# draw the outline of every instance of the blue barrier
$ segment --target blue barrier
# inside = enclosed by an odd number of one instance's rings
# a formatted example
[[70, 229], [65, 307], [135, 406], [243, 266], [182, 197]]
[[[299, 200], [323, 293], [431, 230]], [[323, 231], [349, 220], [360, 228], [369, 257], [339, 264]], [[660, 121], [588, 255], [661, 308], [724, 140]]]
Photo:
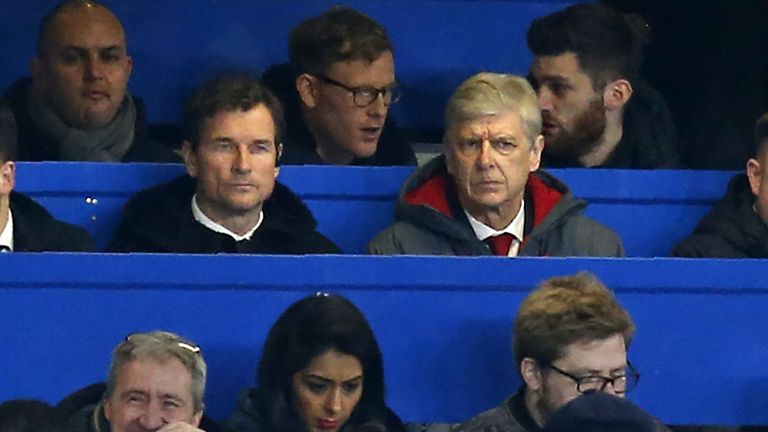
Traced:
[[[623, 237], [628, 256], [667, 256], [674, 245], [688, 234], [711, 205], [722, 196], [732, 172], [659, 170], [650, 171], [566, 169], [551, 171], [571, 186], [575, 194], [590, 201], [588, 214], [616, 230]], [[124, 202], [137, 191], [170, 179], [184, 172], [181, 165], [142, 164], [41, 163], [19, 163], [17, 188], [42, 202], [58, 217], [86, 228], [96, 237], [98, 245], [104, 249], [118, 223]], [[403, 183], [413, 169], [406, 167], [376, 168], [311, 166], [283, 166], [279, 178], [305, 200], [319, 222], [319, 229], [338, 244], [347, 253], [362, 253], [368, 241], [393, 221], [396, 198]]]
[[390, 405], [407, 421], [461, 421], [498, 403], [519, 385], [510, 346], [510, 328], [516, 309], [528, 292], [545, 278], [589, 269], [603, 279], [633, 316], [639, 329], [629, 357], [643, 376], [632, 398], [664, 421], [679, 424], [765, 424], [768, 420], [765, 392], [768, 351], [765, 312], [768, 294], [764, 281], [765, 262], [753, 260], [599, 259], [522, 258], [513, 261], [490, 257], [468, 258], [331, 256], [284, 257], [266, 256], [200, 256], [125, 254], [0, 254], [0, 302], [3, 306], [0, 337], [0, 398], [37, 397], [54, 402], [77, 388], [105, 378], [111, 350], [127, 333], [162, 328], [176, 331], [200, 343], [211, 367], [207, 405], [214, 418], [228, 416], [242, 387], [253, 385], [256, 365], [266, 333], [279, 314], [292, 302], [317, 290], [343, 293], [359, 306], [370, 320], [384, 352]]
[[[104, 0], [122, 20], [128, 39], [129, 50], [135, 62], [130, 88], [135, 94], [145, 99], [152, 122], [177, 122], [180, 118], [182, 102], [191, 90], [212, 73], [220, 69], [249, 68], [261, 72], [271, 65], [287, 61], [289, 30], [304, 19], [320, 13], [339, 1], [333, 0], [291, 0], [290, 6], [270, 0], [239, 1], [196, 0], [132, 1]], [[531, 59], [525, 40], [525, 34], [531, 21], [574, 2], [559, 0], [480, 0], [466, 1], [444, 0], [349, 0], [344, 3], [368, 13], [386, 27], [395, 46], [397, 73], [404, 86], [405, 96], [392, 110], [403, 126], [414, 129], [441, 129], [443, 108], [452, 91], [467, 77], [482, 70], [527, 73]], [[29, 75], [29, 62], [33, 56], [37, 29], [42, 16], [61, 0], [5, 0], [0, 3], [0, 51], [4, 55], [0, 67], [0, 89], [9, 85], [21, 75]]]

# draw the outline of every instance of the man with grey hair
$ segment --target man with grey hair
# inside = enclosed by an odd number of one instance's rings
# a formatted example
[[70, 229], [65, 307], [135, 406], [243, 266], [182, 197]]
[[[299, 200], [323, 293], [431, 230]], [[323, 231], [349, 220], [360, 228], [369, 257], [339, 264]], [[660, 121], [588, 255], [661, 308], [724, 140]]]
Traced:
[[184, 432], [217, 431], [219, 427], [203, 415], [207, 367], [199, 346], [173, 333], [162, 331], [130, 334], [114, 351], [107, 383], [89, 386], [69, 396], [59, 403], [58, 408], [67, 418], [67, 432]]
[[512, 75], [491, 73], [481, 73], [471, 77], [461, 84], [449, 101], [445, 116], [444, 155], [434, 159], [415, 173], [404, 186], [397, 209], [395, 224], [378, 235], [369, 245], [369, 252], [376, 254], [393, 254], [533, 256], [624, 256], [623, 246], [618, 236], [608, 228], [583, 215], [587, 202], [573, 197], [565, 184], [539, 169], [544, 142], [541, 132], [541, 119], [534, 91], [524, 78]]

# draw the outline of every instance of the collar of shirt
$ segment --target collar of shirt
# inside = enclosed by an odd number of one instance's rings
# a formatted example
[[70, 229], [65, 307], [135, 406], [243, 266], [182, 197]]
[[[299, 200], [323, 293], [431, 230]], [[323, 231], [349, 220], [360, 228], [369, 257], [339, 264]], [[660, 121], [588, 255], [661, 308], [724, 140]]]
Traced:
[[13, 217], [12, 213], [9, 207], [8, 212], [8, 218], [4, 228], [0, 234], [0, 249], [3, 249], [3, 247], [8, 247], [12, 252], [14, 247], [13, 228]]
[[263, 211], [260, 212], [258, 221], [255, 226], [243, 235], [239, 235], [235, 233], [218, 223], [209, 218], [198, 206], [195, 193], [192, 199], [191, 207], [194, 218], [201, 224], [212, 231], [230, 236], [236, 241], [250, 240], [254, 232], [259, 228], [262, 223], [264, 218]]
[[491, 237], [506, 233], [512, 234], [518, 242], [522, 240], [524, 233], [525, 211], [524, 212], [525, 202], [522, 200], [520, 208], [517, 214], [510, 224], [500, 231], [492, 228], [473, 217], [470, 213], [465, 210], [464, 211], [475, 234], [479, 240], [483, 241]]

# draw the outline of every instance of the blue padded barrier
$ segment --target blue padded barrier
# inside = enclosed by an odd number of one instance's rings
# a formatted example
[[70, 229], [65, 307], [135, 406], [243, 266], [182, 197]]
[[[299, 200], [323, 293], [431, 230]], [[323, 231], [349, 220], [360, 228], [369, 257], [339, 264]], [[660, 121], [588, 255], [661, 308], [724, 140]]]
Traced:
[[[711, 205], [721, 197], [732, 172], [659, 170], [651, 171], [566, 169], [551, 171], [570, 185], [576, 195], [589, 200], [588, 214], [613, 228], [622, 236], [629, 256], [666, 256], [677, 242], [688, 234]], [[110, 239], [126, 200], [137, 191], [170, 179], [184, 172], [181, 165], [138, 164], [47, 163], [19, 163], [17, 188], [42, 202], [58, 217], [85, 227], [96, 236], [98, 245], [103, 249]], [[391, 223], [394, 217], [395, 202], [401, 186], [413, 169], [406, 167], [376, 168], [313, 166], [283, 166], [280, 179], [302, 197], [312, 210], [319, 223], [319, 229], [340, 245], [346, 253], [361, 253], [371, 238]]]
[[[261, 72], [273, 64], [285, 62], [288, 58], [288, 37], [290, 30], [303, 19], [319, 14], [338, 0], [292, 0], [288, 3], [270, 0], [237, 1], [233, 0], [136, 0], [130, 1], [104, 0], [122, 20], [128, 39], [129, 51], [135, 60], [130, 86], [132, 92], [145, 100], [151, 120], [155, 122], [177, 122], [180, 118], [182, 102], [202, 80], [221, 69], [248, 68]], [[452, 91], [467, 77], [482, 70], [527, 74], [531, 59], [525, 40], [525, 34], [532, 20], [573, 3], [561, 0], [386, 0], [350, 0], [342, 2], [373, 16], [387, 28], [395, 47], [397, 74], [404, 86], [405, 96], [392, 110], [403, 126], [413, 129], [438, 129], [442, 127], [443, 108]], [[0, 88], [4, 88], [22, 75], [28, 75], [39, 21], [60, 0], [3, 0], [0, 4], [0, 53], [4, 54], [0, 68]]]
[[0, 329], [0, 398], [37, 397], [54, 402], [79, 387], [105, 378], [112, 348], [130, 332], [162, 328], [176, 331], [200, 343], [211, 367], [207, 403], [211, 415], [224, 418], [231, 412], [240, 388], [254, 384], [254, 372], [267, 331], [280, 313], [292, 302], [317, 290], [346, 294], [369, 317], [385, 356], [389, 403], [404, 419], [414, 421], [460, 421], [497, 404], [519, 385], [510, 346], [510, 328], [517, 307], [531, 289], [547, 277], [591, 269], [612, 289], [634, 318], [639, 329], [629, 355], [643, 377], [632, 398], [666, 422], [680, 424], [765, 424], [768, 420], [764, 390], [767, 383], [768, 334], [765, 330], [768, 289], [763, 278], [766, 262], [754, 260], [618, 259], [525, 258], [509, 260], [490, 257], [468, 258], [330, 256], [299, 257], [70, 254], [4, 254], [0, 256]]

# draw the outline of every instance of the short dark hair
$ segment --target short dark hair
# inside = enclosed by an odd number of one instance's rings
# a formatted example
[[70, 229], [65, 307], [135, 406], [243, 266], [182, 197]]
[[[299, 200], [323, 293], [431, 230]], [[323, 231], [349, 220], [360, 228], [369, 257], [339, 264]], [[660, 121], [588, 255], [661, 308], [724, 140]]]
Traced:
[[17, 156], [18, 146], [18, 136], [16, 123], [14, 115], [8, 103], [4, 100], [0, 100], [0, 162], [3, 162], [15, 160]]
[[347, 6], [334, 6], [319, 16], [308, 19], [302, 22], [291, 31], [289, 44], [290, 62], [294, 73], [325, 74], [333, 63], [356, 60], [374, 61], [387, 51], [394, 52], [392, 44], [384, 27], [369, 16]]
[[36, 400], [24, 400], [20, 399], [5, 402], [0, 405], [0, 431], [7, 432], [59, 432], [64, 426], [64, 422], [63, 415], [59, 413], [57, 409], [44, 402]]
[[384, 424], [386, 418], [384, 372], [382, 355], [374, 334], [367, 320], [357, 307], [343, 296], [318, 293], [294, 303], [281, 315], [268, 334], [258, 369], [259, 386], [264, 393], [266, 401], [264, 414], [270, 424], [270, 431], [305, 430], [299, 418], [293, 411], [294, 397], [292, 383], [293, 375], [308, 366], [314, 358], [330, 350], [334, 350], [356, 357], [362, 365], [364, 382], [361, 398], [347, 424], [351, 426], [380, 422]]
[[186, 104], [183, 124], [183, 138], [191, 143], [193, 150], [197, 149], [204, 121], [222, 112], [231, 112], [238, 111], [245, 112], [263, 104], [270, 113], [275, 124], [275, 144], [280, 144], [284, 128], [284, 117], [282, 105], [275, 95], [262, 84], [256, 76], [248, 72], [226, 72], [218, 75], [203, 84], [192, 96]]
[[754, 138], [755, 156], [759, 156], [762, 152], [768, 150], [768, 113], [765, 113], [757, 120], [754, 133]]
[[644, 47], [647, 41], [648, 26], [639, 15], [622, 14], [605, 5], [592, 3], [574, 5], [533, 21], [527, 33], [528, 45], [534, 56], [556, 56], [570, 51], [576, 54], [583, 70], [590, 76], [594, 88], [603, 88], [609, 81], [619, 78], [624, 78], [630, 81], [636, 80], [643, 60]]
[[58, 4], [42, 18], [37, 35], [36, 46], [36, 51], [38, 56], [42, 55], [47, 34], [53, 21], [63, 10], [76, 6], [94, 6], [101, 7], [111, 12], [111, 9], [101, 2], [93, 0], [64, 0]]

